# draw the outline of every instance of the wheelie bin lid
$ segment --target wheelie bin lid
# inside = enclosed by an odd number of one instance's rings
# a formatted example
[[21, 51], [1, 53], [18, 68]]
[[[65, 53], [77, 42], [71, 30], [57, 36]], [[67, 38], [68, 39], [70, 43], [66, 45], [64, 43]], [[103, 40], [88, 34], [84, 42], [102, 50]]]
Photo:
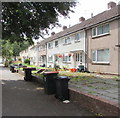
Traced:
[[24, 67], [24, 69], [32, 70], [36, 70], [36, 68], [30, 67]]
[[58, 79], [67, 80], [70, 80], [70, 78], [66, 76], [58, 76], [57, 80]]
[[55, 71], [51, 71], [49, 72], [45, 72], [42, 74], [58, 74], [60, 72]]

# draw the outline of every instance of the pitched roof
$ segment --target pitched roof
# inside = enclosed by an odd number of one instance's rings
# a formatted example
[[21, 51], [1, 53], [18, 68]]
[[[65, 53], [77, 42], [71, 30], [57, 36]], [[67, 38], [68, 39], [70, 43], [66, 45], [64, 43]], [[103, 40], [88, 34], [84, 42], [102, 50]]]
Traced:
[[97, 24], [111, 19], [115, 17], [120, 16], [120, 5], [117, 5], [117, 6], [109, 10], [107, 10], [91, 18], [86, 20], [81, 23], [79, 23], [69, 28], [65, 29], [65, 30], [55, 34], [55, 35], [52, 36], [47, 38], [40, 42], [40, 44], [45, 44], [43, 43], [49, 42], [53, 40], [67, 35], [74, 32], [81, 30], [85, 28], [88, 28], [89, 27]]

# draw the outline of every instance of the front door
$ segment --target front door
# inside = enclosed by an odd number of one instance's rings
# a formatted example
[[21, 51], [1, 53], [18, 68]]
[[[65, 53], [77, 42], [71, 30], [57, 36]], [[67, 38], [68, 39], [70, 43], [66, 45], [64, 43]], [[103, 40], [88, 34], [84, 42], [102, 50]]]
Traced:
[[75, 53], [75, 68], [78, 68], [78, 66], [83, 64], [83, 56], [82, 52], [79, 52]]
[[44, 54], [43, 59], [43, 65], [44, 63], [46, 67], [46, 56]]

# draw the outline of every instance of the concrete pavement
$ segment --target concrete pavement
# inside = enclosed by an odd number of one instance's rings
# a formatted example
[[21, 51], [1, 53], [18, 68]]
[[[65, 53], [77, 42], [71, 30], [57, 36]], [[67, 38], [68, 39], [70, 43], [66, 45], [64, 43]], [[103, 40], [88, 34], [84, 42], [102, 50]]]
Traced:
[[2, 112], [3, 116], [94, 116], [94, 114], [79, 106], [72, 102], [71, 102], [68, 104], [63, 103], [54, 97], [54, 95], [46, 95], [44, 92], [44, 88], [40, 85], [38, 83], [30, 82], [26, 82], [23, 80], [23, 76], [17, 73], [11, 73], [8, 68], [2, 68], [4, 69], [0, 68], [0, 71], [2, 71], [2, 75], [0, 79], [2, 80]]

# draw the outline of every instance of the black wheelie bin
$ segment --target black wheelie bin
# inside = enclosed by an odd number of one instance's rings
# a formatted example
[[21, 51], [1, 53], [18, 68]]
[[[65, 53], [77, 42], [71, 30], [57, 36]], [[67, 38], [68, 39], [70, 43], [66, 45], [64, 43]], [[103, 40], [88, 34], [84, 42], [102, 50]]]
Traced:
[[54, 72], [45, 72], [43, 73], [44, 77], [43, 76], [44, 87], [45, 93], [49, 95], [54, 94], [55, 94], [56, 90], [56, 80], [58, 76], [58, 73], [60, 72], [56, 72], [52, 71]]
[[24, 80], [27, 81], [31, 81], [32, 79], [32, 72], [30, 71], [35, 70], [36, 70], [36, 68], [26, 67], [24, 69], [23, 67], [24, 73]]
[[55, 97], [61, 100], [61, 101], [68, 100], [69, 100], [69, 95], [68, 82], [68, 81], [71, 79], [66, 76], [59, 76], [56, 80], [56, 92]]

